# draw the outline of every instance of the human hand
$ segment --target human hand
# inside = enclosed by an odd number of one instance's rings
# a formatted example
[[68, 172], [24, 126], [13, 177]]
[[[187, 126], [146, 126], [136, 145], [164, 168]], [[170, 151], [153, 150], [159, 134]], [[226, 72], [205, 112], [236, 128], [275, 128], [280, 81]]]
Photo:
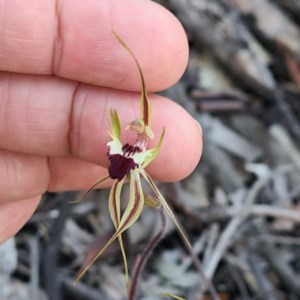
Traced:
[[[118, 32], [134, 52], [141, 65], [149, 92], [161, 90], [175, 83], [182, 74], [187, 63], [188, 49], [185, 34], [180, 24], [169, 12], [156, 4], [146, 0], [94, 1], [67, 0], [62, 2], [33, 0], [27, 1], [0, 0], [0, 96], [0, 243], [16, 233], [30, 217], [38, 205], [42, 193], [46, 191], [58, 191], [86, 189], [99, 179], [107, 174], [108, 159], [106, 155], [107, 149], [105, 145], [109, 138], [107, 134], [109, 113], [111, 108], [117, 109], [120, 119], [122, 128], [139, 114], [139, 102], [140, 78], [132, 59], [117, 42], [112, 33], [112, 28]], [[188, 175], [195, 167], [200, 157], [202, 145], [200, 130], [196, 122], [178, 105], [160, 96], [150, 95], [153, 111], [153, 129], [158, 138], [163, 126], [167, 128], [163, 144], [157, 157], [148, 169], [153, 178], [163, 181], [176, 181]]]

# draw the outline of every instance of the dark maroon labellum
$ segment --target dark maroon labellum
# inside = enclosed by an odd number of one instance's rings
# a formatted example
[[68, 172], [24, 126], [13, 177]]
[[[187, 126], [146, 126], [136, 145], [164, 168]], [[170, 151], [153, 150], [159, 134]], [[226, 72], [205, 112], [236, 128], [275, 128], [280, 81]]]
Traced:
[[111, 163], [108, 169], [109, 174], [112, 179], [116, 179], [121, 180], [133, 169], [137, 167], [137, 165], [132, 158], [129, 158], [119, 154], [114, 154], [109, 156], [110, 163]]

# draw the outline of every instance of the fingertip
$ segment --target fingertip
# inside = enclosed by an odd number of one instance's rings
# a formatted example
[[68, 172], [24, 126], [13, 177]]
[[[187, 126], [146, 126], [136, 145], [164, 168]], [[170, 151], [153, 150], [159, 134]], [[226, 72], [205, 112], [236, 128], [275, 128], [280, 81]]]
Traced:
[[[124, 14], [124, 6], [120, 3], [114, 7], [114, 14], [113, 25], [125, 41], [130, 46], [140, 62], [146, 81], [149, 91], [157, 91], [165, 89], [176, 83], [182, 75], [188, 63], [189, 49], [187, 37], [182, 25], [176, 17], [166, 8], [155, 2], [146, 0], [137, 2], [129, 0], [135, 11], [130, 26], [123, 26], [128, 23], [128, 15]], [[132, 62], [123, 56], [127, 55], [120, 47], [119, 52], [122, 62], [128, 63], [127, 68], [128, 70], [132, 69]], [[126, 76], [124, 83], [126, 82], [126, 86], [130, 86], [135, 81], [129, 80], [131, 78]]]
[[46, 75], [53, 74], [65, 78], [100, 86], [136, 91], [140, 88], [140, 81], [134, 64], [124, 49], [118, 44], [112, 33], [113, 29], [118, 32], [137, 57], [142, 67], [149, 90], [155, 91], [164, 89], [177, 81], [182, 74], [186, 66], [188, 57], [188, 45], [186, 36], [182, 26], [173, 14], [158, 4], [147, 0], [98, 1], [90, 0], [83, 1], [79, 0], [47, 1], [31, 0], [29, 5], [23, 1], [5, 1], [5, 10], [10, 12], [3, 15], [5, 22], [0, 23], [0, 70], [9, 72]]
[[35, 196], [35, 197], [18, 201], [9, 202], [0, 204], [0, 222], [1, 226], [0, 231], [0, 244], [1, 244], [17, 233], [24, 225], [29, 219], [37, 207], [40, 200], [40, 196]]
[[[138, 91], [140, 87], [140, 79], [133, 60], [113, 36], [112, 29], [116, 32], [134, 53], [142, 68], [149, 91], [155, 91], [162, 90], [172, 85], [181, 77], [187, 64], [188, 58], [188, 44], [186, 35], [181, 24], [173, 14], [160, 5], [152, 1], [140, 0], [109, 1], [102, 4], [92, 1], [87, 1], [88, 5], [79, 0], [65, 1], [62, 16], [62, 25], [64, 29], [63, 49], [55, 73], [60, 76], [92, 84], [131, 91]], [[75, 14], [78, 21], [74, 23]]]

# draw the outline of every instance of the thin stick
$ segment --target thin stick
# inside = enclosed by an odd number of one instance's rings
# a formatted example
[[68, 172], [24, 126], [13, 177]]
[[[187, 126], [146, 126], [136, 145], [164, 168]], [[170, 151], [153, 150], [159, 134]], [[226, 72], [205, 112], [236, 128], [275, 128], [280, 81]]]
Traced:
[[[294, 210], [289, 208], [286, 208], [278, 206], [265, 205], [257, 204], [258, 205], [253, 205], [249, 207], [249, 214], [257, 216], [268, 216], [272, 217], [288, 219], [289, 220], [298, 223], [300, 222], [300, 212]], [[234, 214], [235, 215], [239, 213], [236, 209], [228, 209], [228, 213], [230, 214]]]
[[280, 173], [287, 173], [293, 170], [292, 166], [288, 165], [288, 166], [281, 167], [274, 171], [271, 175], [264, 178], [258, 179], [248, 193], [244, 203], [240, 210], [239, 214], [236, 214], [224, 230], [216, 246], [215, 245], [215, 250], [212, 254], [209, 262], [204, 270], [205, 275], [209, 279], [211, 279], [222, 257], [227, 250], [230, 246], [232, 242], [233, 237], [236, 232], [241, 224], [246, 220], [251, 213], [251, 209], [252, 205], [255, 200], [257, 195], [262, 188], [273, 178]]
[[134, 268], [132, 281], [129, 292], [129, 300], [135, 300], [136, 296], [138, 281], [141, 275], [141, 273], [146, 263], [154, 249], [164, 236], [166, 228], [166, 217], [163, 206], [159, 206], [158, 210], [160, 214], [161, 222], [161, 229], [148, 244], [144, 250], [136, 259], [135, 266]]

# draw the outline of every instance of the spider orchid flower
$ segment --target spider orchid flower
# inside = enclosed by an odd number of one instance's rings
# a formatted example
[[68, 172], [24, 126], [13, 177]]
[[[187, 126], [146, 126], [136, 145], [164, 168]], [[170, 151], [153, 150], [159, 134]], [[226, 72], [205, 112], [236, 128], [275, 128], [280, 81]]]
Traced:
[[[154, 135], [151, 129], [151, 107], [147, 95], [143, 74], [139, 64], [133, 53], [117, 34], [113, 32], [116, 38], [131, 55], [135, 61], [138, 68], [142, 84], [142, 88], [140, 100], [140, 106], [141, 114], [140, 118], [135, 120], [128, 124], [127, 128], [137, 134], [136, 142], [133, 145], [129, 144], [122, 144], [121, 139], [121, 129], [118, 115], [115, 110], [111, 110], [110, 115], [110, 129], [108, 133], [111, 139], [107, 144], [108, 150], [108, 158], [110, 162], [108, 169], [109, 176], [99, 181], [88, 190], [88, 192], [95, 186], [108, 178], [114, 179], [109, 196], [109, 212], [115, 228], [115, 232], [108, 241], [86, 267], [80, 273], [76, 280], [77, 283], [95, 261], [109, 246], [114, 241], [118, 239], [123, 257], [125, 270], [127, 289], [129, 285], [129, 279], [126, 255], [122, 239], [122, 233], [133, 225], [139, 217], [145, 204], [151, 207], [163, 207], [165, 211], [173, 221], [177, 227], [186, 245], [190, 247], [189, 240], [180, 225], [170, 207], [145, 169], [155, 158], [163, 141], [165, 129], [161, 132], [160, 138], [156, 146], [151, 149], [147, 149], [148, 139], [153, 139]], [[121, 211], [121, 194], [123, 186], [128, 180], [129, 184], [129, 198], [124, 212]], [[146, 181], [152, 189], [156, 197], [156, 199], [145, 194], [141, 183], [142, 179]]]

